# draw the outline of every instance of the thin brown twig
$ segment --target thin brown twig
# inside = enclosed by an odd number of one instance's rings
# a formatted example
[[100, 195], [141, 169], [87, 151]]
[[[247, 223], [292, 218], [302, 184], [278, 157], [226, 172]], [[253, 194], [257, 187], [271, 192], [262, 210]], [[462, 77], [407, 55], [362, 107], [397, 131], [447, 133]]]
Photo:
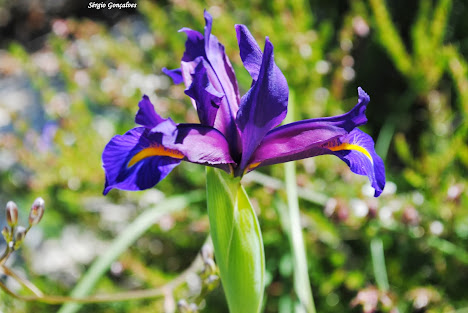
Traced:
[[11, 254], [14, 250], [8, 247], [7, 249], [8, 250], [4, 252], [4, 254], [0, 260], [0, 266], [4, 266], [5, 263]]
[[33, 284], [29, 281], [20, 277], [4, 265], [1, 266], [6, 275], [10, 276], [16, 280], [29, 290], [35, 294], [33, 295], [19, 295], [8, 288], [4, 283], [0, 281], [0, 288], [9, 295], [17, 299], [28, 302], [40, 302], [50, 304], [61, 304], [70, 302], [81, 303], [96, 303], [124, 301], [153, 298], [166, 297], [168, 293], [184, 283], [189, 274], [196, 271], [204, 263], [199, 253], [191, 265], [178, 276], [166, 284], [160, 287], [152, 289], [130, 291], [105, 295], [98, 295], [80, 298], [64, 296], [45, 295]]
[[1, 269], [4, 273], [4, 274], [13, 278], [14, 279], [24, 287], [33, 293], [35, 296], [40, 297], [44, 296], [44, 295], [41, 290], [28, 280], [24, 278], [23, 278], [17, 274], [12, 270], [4, 265], [1, 265]]

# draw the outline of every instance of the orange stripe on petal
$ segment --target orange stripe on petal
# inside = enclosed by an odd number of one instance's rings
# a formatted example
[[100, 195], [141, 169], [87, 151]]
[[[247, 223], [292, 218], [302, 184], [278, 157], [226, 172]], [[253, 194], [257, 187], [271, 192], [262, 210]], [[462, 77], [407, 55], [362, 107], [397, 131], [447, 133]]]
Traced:
[[167, 148], [159, 144], [153, 144], [155, 145], [149, 147], [142, 150], [132, 157], [132, 159], [128, 162], [127, 167], [128, 168], [129, 168], [140, 161], [146, 158], [154, 156], [166, 156], [178, 159], [181, 159], [185, 157], [182, 153], [176, 150]]
[[335, 140], [333, 140], [323, 145], [323, 147], [332, 151], [353, 150], [363, 153], [373, 164], [373, 160], [370, 154], [364, 147], [354, 144], [346, 143], [342, 143], [338, 144]]
[[245, 172], [251, 171], [252, 170], [259, 166], [261, 162], [257, 162], [255, 163], [249, 164], [246, 169]]

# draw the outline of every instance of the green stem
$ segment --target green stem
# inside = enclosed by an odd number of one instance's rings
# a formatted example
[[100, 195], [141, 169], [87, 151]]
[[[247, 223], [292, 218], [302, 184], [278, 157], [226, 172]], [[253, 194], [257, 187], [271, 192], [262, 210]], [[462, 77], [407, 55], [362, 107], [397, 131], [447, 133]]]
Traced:
[[381, 156], [384, 162], [385, 162], [388, 152], [395, 130], [395, 124], [392, 118], [387, 118], [387, 119], [384, 124], [380, 131], [378, 138], [377, 142], [376, 140], [375, 150], [379, 156]]
[[[299, 312], [303, 311], [309, 313], [314, 313], [316, 312], [311, 285], [308, 273], [307, 258], [306, 253], [300, 220], [300, 213], [298, 199], [298, 190], [296, 180], [296, 171], [295, 162], [290, 162], [285, 164], [285, 181], [289, 208], [288, 212], [289, 228], [289, 235], [294, 262], [294, 288], [300, 302], [302, 310], [298, 310]], [[291, 91], [289, 103], [289, 112], [285, 122], [291, 122], [294, 118], [294, 93]]]
[[375, 278], [378, 288], [382, 291], [388, 291], [389, 287], [386, 268], [385, 261], [383, 246], [382, 240], [377, 237], [372, 239], [370, 245], [373, 268]]
[[[243, 178], [243, 182], [254, 182], [263, 186], [276, 190], [285, 190], [285, 183], [281, 180], [262, 173], [257, 171], [252, 171], [247, 175]], [[325, 206], [329, 198], [324, 194], [319, 193], [306, 188], [297, 187], [298, 197], [302, 199], [310, 202], [317, 205], [321, 206]]]
[[251, 203], [244, 189], [240, 184], [240, 179], [214, 168], [207, 167], [207, 203], [211, 237], [222, 284], [226, 297], [230, 313], [260, 313], [264, 292], [265, 260], [262, 236], [256, 215]]

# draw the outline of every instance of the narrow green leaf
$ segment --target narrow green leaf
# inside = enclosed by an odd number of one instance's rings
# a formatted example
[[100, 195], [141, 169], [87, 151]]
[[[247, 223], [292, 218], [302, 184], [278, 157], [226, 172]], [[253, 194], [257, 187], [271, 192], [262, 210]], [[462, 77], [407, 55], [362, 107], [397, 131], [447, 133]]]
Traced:
[[[202, 195], [198, 192], [193, 192], [186, 195], [180, 196], [175, 196], [164, 200], [155, 207], [145, 211], [140, 215], [115, 239], [107, 250], [97, 259], [93, 263], [89, 269], [72, 291], [70, 296], [75, 297], [83, 297], [89, 295], [98, 281], [106, 272], [112, 263], [149, 228], [159, 219], [166, 214], [175, 212], [181, 210], [191, 203], [201, 199]], [[82, 304], [72, 303], [67, 303], [60, 308], [59, 313], [72, 313], [77, 312], [80, 308]]]
[[382, 240], [377, 237], [371, 240], [370, 246], [373, 268], [374, 274], [377, 285], [381, 291], [388, 291], [389, 287], [388, 279], [387, 274], [385, 262], [384, 252]]
[[[289, 238], [293, 258], [294, 270], [294, 289], [299, 301], [295, 306], [294, 312], [299, 313], [305, 312], [312, 313], [316, 312], [312, 289], [310, 282], [308, 271], [308, 267], [306, 249], [302, 232], [302, 227], [300, 221], [300, 213], [298, 195], [298, 190], [296, 180], [296, 167], [295, 162], [289, 162], [284, 164], [285, 172], [285, 181], [288, 204], [288, 210], [282, 210], [284, 215], [281, 217], [283, 226], [290, 224], [284, 228]], [[290, 102], [288, 115], [284, 121], [290, 123], [294, 120], [295, 110], [295, 93], [291, 90], [289, 102]]]
[[448, 255], [454, 256], [457, 259], [461, 262], [465, 264], [468, 264], [468, 251], [467, 251], [462, 247], [456, 245], [444, 239], [436, 237], [437, 236], [433, 236], [428, 239], [427, 243], [432, 247]]
[[288, 204], [287, 219], [289, 223], [289, 236], [294, 263], [294, 288], [300, 302], [296, 307], [295, 312], [302, 312], [315, 313], [316, 311], [308, 271], [307, 258], [300, 220], [300, 213], [297, 192], [296, 175], [295, 162], [289, 162], [284, 164], [285, 170], [286, 190], [288, 197]]
[[369, 1], [373, 14], [374, 20], [374, 24], [376, 28], [379, 42], [386, 50], [389, 55], [393, 60], [398, 70], [402, 73], [407, 76], [411, 75], [411, 71], [413, 70], [411, 57], [408, 53], [398, 32], [394, 23], [392, 22], [390, 14], [384, 0], [371, 0]]
[[451, 10], [453, 5], [452, 0], [440, 0], [437, 4], [434, 13], [431, 26], [432, 43], [434, 48], [437, 48], [442, 45], [445, 33], [447, 29], [448, 22], [450, 17]]
[[265, 269], [264, 252], [262, 238], [257, 218], [245, 190], [240, 184], [240, 178], [235, 178], [222, 171], [207, 167], [207, 201], [211, 235], [216, 259], [219, 269], [222, 283], [226, 296], [230, 313], [258, 313], [261, 308], [264, 291], [264, 275]]

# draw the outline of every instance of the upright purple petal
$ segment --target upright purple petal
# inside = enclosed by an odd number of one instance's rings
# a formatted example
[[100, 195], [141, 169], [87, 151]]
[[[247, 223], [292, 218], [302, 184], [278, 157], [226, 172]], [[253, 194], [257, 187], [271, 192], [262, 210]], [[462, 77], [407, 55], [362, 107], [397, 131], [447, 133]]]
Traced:
[[233, 69], [225, 53], [224, 47], [215, 36], [211, 34], [212, 24], [212, 17], [206, 10], [204, 13], [206, 23], [205, 30], [205, 51], [207, 59], [215, 75], [212, 78], [212, 83], [216, 90], [225, 95], [221, 103], [220, 108], [215, 121], [214, 127], [222, 132], [230, 142], [233, 147], [237, 146], [238, 131], [235, 122], [236, 115], [239, 107], [240, 99], [237, 82]]
[[187, 35], [187, 39], [185, 45], [185, 51], [181, 61], [188, 62], [192, 61], [198, 57], [201, 56], [206, 58], [205, 49], [204, 39], [203, 35], [199, 32], [188, 28], [183, 28], [178, 31], [183, 32]]
[[224, 46], [218, 41], [217, 37], [211, 34], [212, 24], [212, 17], [206, 10], [204, 13], [206, 23], [205, 30], [205, 51], [206, 57], [213, 70], [215, 73], [220, 85], [221, 90], [226, 96], [227, 104], [234, 119], [240, 102], [240, 98], [237, 81], [234, 71], [230, 62], [225, 53]]
[[241, 101], [241, 105], [239, 109], [236, 122], [242, 134], [242, 158], [240, 166], [241, 173], [245, 168], [252, 155], [266, 134], [273, 128], [282, 122], [285, 117], [287, 112], [288, 91], [288, 86], [285, 78], [274, 62], [273, 51], [273, 47], [268, 38], [266, 38], [265, 47], [259, 74], [257, 80], [247, 94], [242, 97]]
[[195, 101], [197, 111], [201, 124], [209, 126], [213, 126], [215, 121], [216, 115], [222, 100], [224, 94], [217, 91], [210, 82], [207, 72], [207, 66], [210, 66], [199, 56], [199, 61], [192, 75], [192, 81], [189, 88], [184, 92]]
[[[209, 93], [223, 96], [218, 109], [214, 110], [213, 101], [203, 101], [193, 100], [194, 104], [198, 112], [203, 114], [199, 117], [203, 124], [214, 127], [223, 133], [229, 141], [231, 146], [239, 153], [240, 147], [239, 133], [235, 122], [236, 114], [238, 110], [240, 99], [237, 82], [234, 71], [231, 64], [224, 51], [224, 47], [215, 36], [211, 34], [212, 22], [212, 18], [209, 13], [205, 11], [205, 19], [206, 23], [204, 35], [200, 33], [187, 28], [180, 30], [187, 34], [186, 49], [181, 64], [182, 77], [190, 94], [206, 95], [206, 88], [207, 84], [198, 82], [193, 75], [199, 78], [207, 77], [213, 89]], [[196, 73], [197, 68], [201, 62], [200, 59], [203, 59], [206, 75], [201, 75]], [[212, 123], [212, 115], [215, 115], [214, 123]], [[197, 92], [195, 88], [199, 89]]]
[[250, 74], [253, 80], [256, 81], [258, 78], [262, 62], [262, 53], [260, 48], [254, 38], [251, 34], [248, 29], [245, 25], [236, 25], [235, 27], [240, 51], [240, 55], [245, 68]]
[[[152, 187], [169, 174], [172, 169], [179, 164], [181, 160], [184, 156], [178, 152], [165, 151], [161, 144], [162, 138], [162, 134], [148, 136], [148, 131], [144, 126], [132, 129], [123, 135], [118, 135], [112, 138], [105, 148], [102, 155], [103, 167], [105, 171], [106, 181], [104, 192], [105, 195], [113, 188], [132, 191], [137, 190], [144, 190]], [[160, 156], [151, 151], [160, 149]]]

